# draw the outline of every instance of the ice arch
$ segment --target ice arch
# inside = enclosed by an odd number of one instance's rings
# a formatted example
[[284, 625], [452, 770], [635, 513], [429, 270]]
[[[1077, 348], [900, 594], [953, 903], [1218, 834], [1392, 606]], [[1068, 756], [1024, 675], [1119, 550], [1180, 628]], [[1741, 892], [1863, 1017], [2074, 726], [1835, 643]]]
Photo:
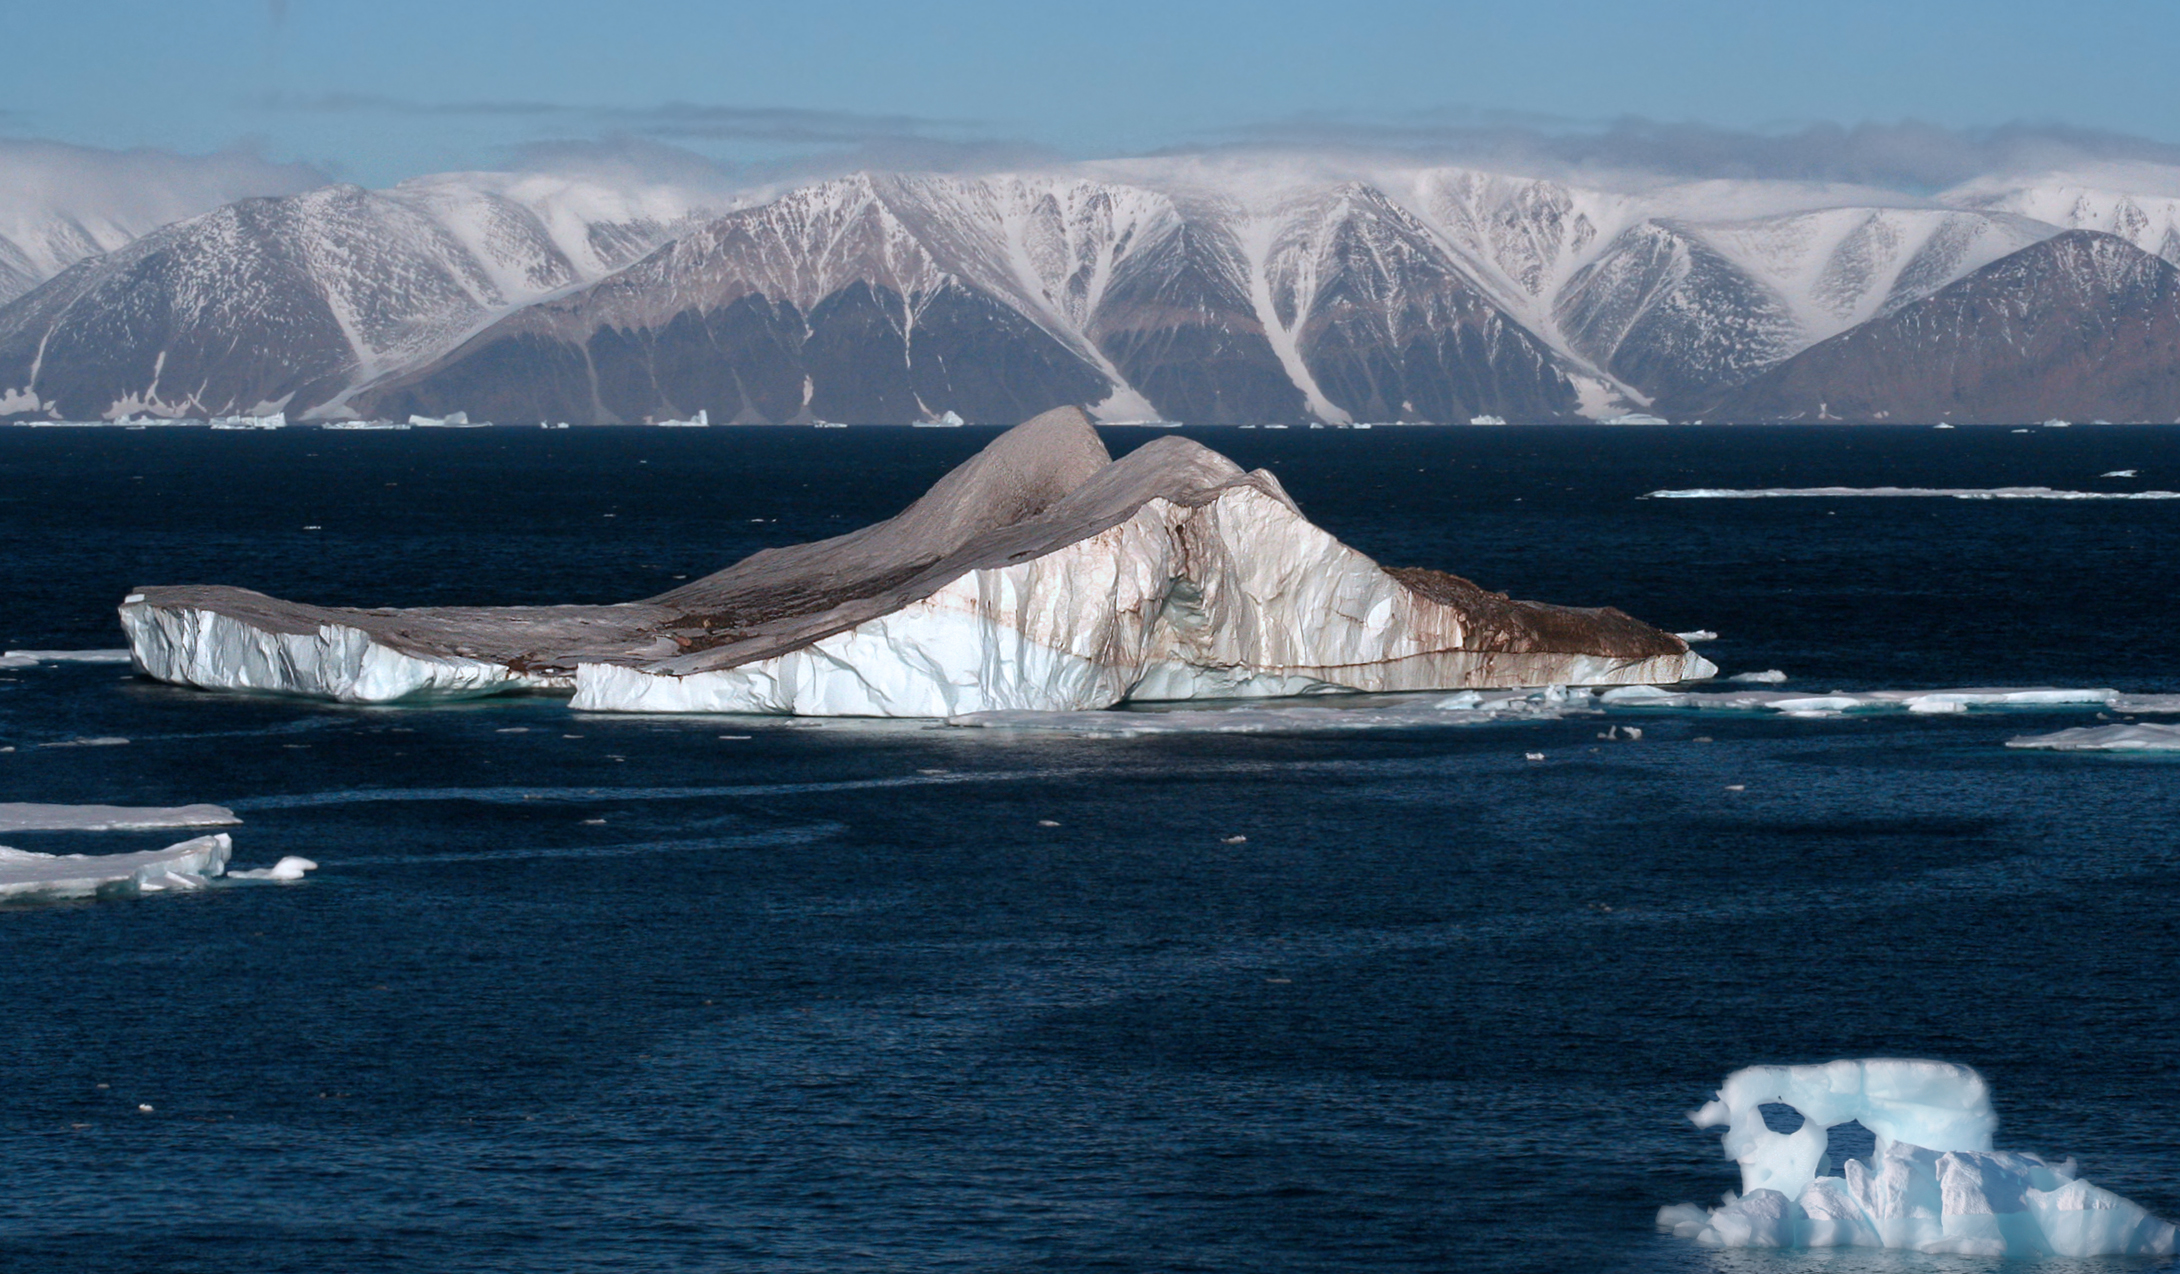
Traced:
[[[1715, 1210], [1686, 1205], [1660, 1209], [1659, 1226], [1708, 1246], [1781, 1248], [1860, 1246], [1992, 1256], [2169, 1254], [2175, 1251], [2175, 1229], [2137, 1205], [2078, 1178], [2072, 1160], [2053, 1165], [2036, 1155], [1994, 1150], [1997, 1121], [1984, 1079], [1969, 1067], [1926, 1060], [1874, 1059], [1813, 1065], [1750, 1067], [1730, 1075], [1714, 1099], [1689, 1116], [1698, 1127], [1724, 1127], [1724, 1152], [1741, 1166], [1742, 1190]], [[1869, 1159], [1847, 1161], [1838, 1176], [1825, 1161], [1828, 1128], [1857, 1121], [1876, 1136]], [[1805, 1118], [1792, 1134], [1771, 1131], [1761, 1109], [1772, 1102], [1791, 1106]]]

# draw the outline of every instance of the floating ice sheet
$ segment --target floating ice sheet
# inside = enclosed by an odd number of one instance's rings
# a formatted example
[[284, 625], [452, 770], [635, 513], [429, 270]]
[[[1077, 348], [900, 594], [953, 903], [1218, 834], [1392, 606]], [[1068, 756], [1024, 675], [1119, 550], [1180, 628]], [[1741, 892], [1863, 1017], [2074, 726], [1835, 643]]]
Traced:
[[[2175, 1251], [2175, 1228], [2134, 1203], [2079, 1178], [2072, 1160], [2055, 1164], [2036, 1155], [1994, 1150], [1996, 1120], [1983, 1078], [1968, 1067], [1935, 1061], [1877, 1059], [1816, 1065], [1751, 1067], [1730, 1075], [1715, 1099], [1689, 1116], [1699, 1127], [1725, 1127], [1724, 1151], [1741, 1165], [1742, 1189], [1714, 1210], [1686, 1204], [1660, 1209], [1658, 1226], [1705, 1246], [1725, 1248], [1884, 1248], [1988, 1257], [2167, 1255]], [[1848, 1160], [1836, 1175], [1827, 1161], [1828, 1130], [1851, 1120], [1876, 1135], [1869, 1158]], [[1762, 1107], [1790, 1105], [1803, 1119], [1796, 1130], [1782, 1133], [1767, 1126]]]
[[72, 805], [15, 803], [0, 803], [0, 832], [21, 831], [97, 831], [224, 826], [241, 822], [232, 810], [217, 805], [195, 804], [179, 807], [127, 807], [104, 805]]
[[0, 902], [85, 897], [126, 897], [141, 894], [201, 888], [223, 872], [233, 844], [225, 832], [196, 838], [155, 851], [102, 855], [60, 855], [37, 853], [0, 846]]
[[2125, 723], [2098, 727], [2077, 727], [2047, 734], [2017, 737], [2008, 741], [2006, 746], [2013, 748], [2070, 751], [2159, 752], [2180, 752], [2180, 725], [2156, 723]]
[[956, 715], [944, 723], [950, 727], [1049, 731], [1100, 737], [1187, 733], [1301, 733], [1473, 725], [1507, 721], [1556, 719], [1616, 711], [1672, 711], [1766, 713], [1805, 718], [1828, 718], [1847, 714], [1907, 712], [1921, 715], [2003, 710], [2068, 708], [2180, 713], [2180, 695], [2127, 695], [2109, 688], [1983, 688], [1801, 692], [1759, 689], [1784, 678], [1770, 672], [1749, 675], [1749, 688], [1685, 690], [1648, 686], [1602, 688], [1552, 687], [1534, 690], [1466, 691], [1450, 695], [1326, 696], [1323, 704], [1235, 702], [1224, 706], [1181, 709], [1067, 712], [987, 712]]
[[2098, 492], [2055, 489], [2039, 485], [1995, 488], [1837, 487], [1743, 489], [1688, 489], [1651, 491], [1641, 499], [1743, 499], [1766, 498], [1949, 498], [1973, 500], [2180, 500], [2180, 492], [2159, 490], [2132, 492]]
[[24, 667], [46, 663], [127, 664], [132, 660], [128, 649], [100, 649], [96, 650], [11, 650], [0, 656], [0, 667]]

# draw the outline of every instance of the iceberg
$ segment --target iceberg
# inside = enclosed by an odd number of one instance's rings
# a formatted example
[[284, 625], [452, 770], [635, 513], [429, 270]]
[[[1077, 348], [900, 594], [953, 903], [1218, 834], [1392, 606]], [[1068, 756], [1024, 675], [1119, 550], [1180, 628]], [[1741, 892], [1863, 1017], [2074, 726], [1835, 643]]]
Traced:
[[[1872, 1247], [1985, 1257], [2168, 1255], [2175, 1251], [2175, 1228], [2132, 1202], [2079, 1178], [2072, 1159], [2056, 1165], [2036, 1155], [1993, 1149], [1997, 1121], [1983, 1077], [1968, 1067], [1938, 1061], [1877, 1059], [1813, 1065], [1755, 1066], [1733, 1073], [1713, 1100], [1688, 1116], [1699, 1127], [1724, 1127], [1724, 1152], [1741, 1166], [1742, 1188], [1713, 1210], [1685, 1204], [1660, 1209], [1658, 1226], [1710, 1248]], [[1868, 1159], [1848, 1159], [1835, 1174], [1827, 1155], [1829, 1129], [1852, 1121], [1875, 1135]], [[1764, 1106], [1791, 1106], [1799, 1126], [1780, 1132], [1767, 1125]]]
[[608, 606], [370, 609], [307, 606], [232, 587], [140, 588], [119, 607], [136, 666], [160, 680], [208, 689], [273, 691], [361, 703], [536, 689], [571, 691], [576, 709], [945, 718], [981, 712], [1093, 710], [1128, 702], [1366, 692], [1673, 683], [1717, 672], [1684, 641], [1612, 609], [1578, 609], [1518, 601], [1433, 569], [1385, 569], [1308, 521], [1269, 471], [1248, 472], [1198, 443], [1168, 434], [1112, 461], [1083, 411], [1065, 407], [1008, 430], [896, 517], [835, 539], [762, 551], [720, 572], [647, 600]]
[[8, 902], [87, 897], [126, 897], [140, 894], [201, 888], [223, 872], [231, 850], [231, 839], [225, 832], [196, 838], [154, 851], [104, 855], [58, 855], [37, 853], [0, 846], [0, 902]]

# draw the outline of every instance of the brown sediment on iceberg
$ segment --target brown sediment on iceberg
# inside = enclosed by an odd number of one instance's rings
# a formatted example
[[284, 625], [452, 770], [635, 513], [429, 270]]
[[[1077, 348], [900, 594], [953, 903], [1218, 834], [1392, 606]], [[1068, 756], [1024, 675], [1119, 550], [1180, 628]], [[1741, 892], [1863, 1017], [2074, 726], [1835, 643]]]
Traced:
[[1152, 698], [1676, 681], [1715, 671], [1677, 638], [1611, 609], [1585, 610], [1514, 600], [1442, 571], [1384, 569], [1308, 522], [1268, 471], [1245, 472], [1221, 455], [1177, 436], [1162, 437], [1114, 462], [1082, 411], [1065, 407], [1007, 431], [896, 517], [833, 539], [761, 551], [719, 572], [649, 599], [609, 606], [371, 609], [307, 606], [236, 588], [194, 586], [139, 589], [120, 608], [137, 665], [162, 680], [212, 689], [259, 689], [362, 702], [535, 688], [576, 690], [576, 707], [657, 711], [758, 711], [850, 715], [941, 716], [990, 708], [1078, 709]]

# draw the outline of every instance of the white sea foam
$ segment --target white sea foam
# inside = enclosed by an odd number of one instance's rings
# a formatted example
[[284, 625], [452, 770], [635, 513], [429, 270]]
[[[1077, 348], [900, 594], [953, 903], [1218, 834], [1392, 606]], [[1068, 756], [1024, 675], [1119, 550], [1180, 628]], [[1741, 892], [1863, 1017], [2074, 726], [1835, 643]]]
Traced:
[[217, 805], [195, 804], [178, 807], [137, 807], [19, 803], [0, 803], [0, 832], [21, 831], [100, 831], [200, 827], [233, 825], [242, 822], [231, 810]]
[[59, 855], [29, 852], [0, 846], [0, 900], [17, 901], [83, 897], [126, 897], [141, 894], [201, 888], [223, 872], [233, 844], [225, 832], [197, 838], [153, 851], [104, 855]]
[[[1997, 1123], [1983, 1078], [1968, 1067], [1934, 1061], [1877, 1059], [1816, 1065], [1751, 1067], [1730, 1075], [1714, 1099], [1688, 1117], [1700, 1127], [1725, 1127], [1724, 1149], [1741, 1167], [1742, 1189], [1714, 1210], [1685, 1204], [1661, 1209], [1656, 1223], [1679, 1236], [1716, 1248], [1882, 1248], [1983, 1257], [2169, 1255], [2175, 1251], [2175, 1228], [2132, 1202], [2078, 1178], [2073, 1160], [2055, 1164], [2035, 1154], [1999, 1151], [1992, 1145]], [[1876, 1136], [1868, 1160], [1848, 1159], [1837, 1176], [1827, 1162], [1828, 1130], [1853, 1121]], [[1763, 1106], [1792, 1106], [1803, 1122], [1792, 1132], [1773, 1131], [1766, 1123]]]
[[2159, 490], [2132, 492], [2102, 492], [2067, 490], [2037, 486], [1989, 488], [1833, 487], [1742, 489], [1712, 489], [1706, 488], [1650, 491], [1642, 499], [1854, 498], [1949, 498], [1971, 500], [2025, 500], [2094, 501], [2111, 500], [2156, 501], [2180, 499], [2180, 492]]
[[2180, 752], [2180, 725], [2156, 723], [2126, 723], [2097, 727], [2078, 727], [2040, 735], [2022, 736], [2009, 740], [2006, 746], [2012, 748], [2066, 751], [2157, 752]]

